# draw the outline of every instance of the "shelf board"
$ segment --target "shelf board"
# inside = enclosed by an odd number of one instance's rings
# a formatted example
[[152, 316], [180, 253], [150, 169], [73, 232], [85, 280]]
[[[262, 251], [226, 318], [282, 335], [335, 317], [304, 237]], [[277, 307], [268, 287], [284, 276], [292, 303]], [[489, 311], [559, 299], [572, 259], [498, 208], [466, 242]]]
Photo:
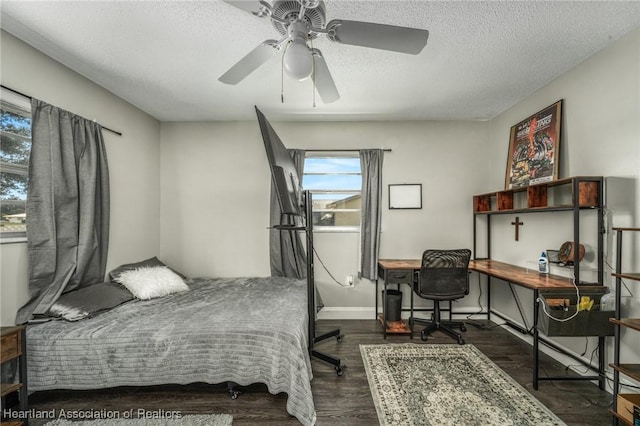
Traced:
[[612, 273], [613, 278], [614, 277], [633, 280], [640, 281], [640, 273], [634, 273]]
[[1, 384], [0, 387], [0, 397], [3, 397], [15, 391], [17, 391], [22, 387], [22, 383], [17, 383], [15, 384]]
[[640, 381], [640, 364], [622, 364], [616, 365], [612, 363], [610, 366], [615, 370], [637, 381]]
[[[522, 208], [516, 209], [497, 210], [477, 211], [473, 213], [476, 215], [487, 215], [504, 214], [527, 213], [545, 212], [560, 211], [572, 211], [574, 208], [574, 206], [568, 205], [559, 205], [561, 206], [541, 207]], [[597, 209], [597, 206], [582, 206], [578, 208], [581, 210], [590, 209]]]
[[611, 409], [608, 410], [611, 415], [615, 417], [621, 422], [625, 425], [632, 426], [633, 426], [633, 424], [628, 422], [627, 420], [617, 413]]
[[640, 318], [622, 318], [618, 320], [614, 318], [610, 318], [610, 322], [623, 326], [631, 328], [635, 330], [640, 331]]
[[[387, 321], [387, 327], [386, 334], [411, 334], [411, 330], [406, 322], [401, 320], [399, 321]], [[378, 314], [378, 318], [382, 326], [383, 323], [382, 314]]]

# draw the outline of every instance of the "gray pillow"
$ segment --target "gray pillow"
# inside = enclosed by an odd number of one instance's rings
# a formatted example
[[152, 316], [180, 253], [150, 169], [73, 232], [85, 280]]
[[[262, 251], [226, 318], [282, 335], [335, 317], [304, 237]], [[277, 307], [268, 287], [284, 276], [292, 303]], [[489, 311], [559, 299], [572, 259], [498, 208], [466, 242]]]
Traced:
[[119, 284], [110, 282], [106, 282], [85, 287], [62, 294], [60, 297], [49, 310], [49, 315], [62, 318], [69, 321], [76, 321], [94, 316], [100, 312], [108, 310], [134, 298], [132, 294], [123, 286]]
[[[109, 272], [109, 277], [110, 281], [117, 281], [120, 274], [124, 272], [129, 271], [135, 270], [142, 267], [154, 267], [163, 266], [168, 267], [167, 265], [166, 265], [156, 257], [153, 257], [136, 263], [126, 264], [122, 265], [115, 269]], [[169, 267], [172, 271], [179, 276], [184, 280], [187, 278], [185, 275], [179, 272], [174, 269]]]

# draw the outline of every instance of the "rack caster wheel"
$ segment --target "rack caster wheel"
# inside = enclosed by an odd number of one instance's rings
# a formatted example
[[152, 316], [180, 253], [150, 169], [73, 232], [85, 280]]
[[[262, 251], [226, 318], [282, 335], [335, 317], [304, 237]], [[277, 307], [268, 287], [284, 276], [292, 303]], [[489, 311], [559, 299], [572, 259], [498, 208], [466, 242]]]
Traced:
[[343, 365], [340, 365], [335, 367], [337, 376], [343, 376], [344, 372], [344, 369], [347, 367]]
[[422, 341], [424, 341], [428, 340], [428, 334], [423, 331], [425, 330], [422, 330], [420, 336]]
[[459, 345], [464, 345], [465, 343], [464, 339], [460, 336], [458, 336], [457, 340]]
[[336, 335], [336, 339], [338, 343], [341, 343], [343, 339], [344, 335], [345, 334], [341, 334], [337, 336]]
[[460, 329], [462, 332], [466, 332], [467, 330], [466, 326], [462, 325], [461, 324]]
[[234, 400], [238, 398], [241, 392], [237, 390], [229, 389], [228, 392], [231, 399]]

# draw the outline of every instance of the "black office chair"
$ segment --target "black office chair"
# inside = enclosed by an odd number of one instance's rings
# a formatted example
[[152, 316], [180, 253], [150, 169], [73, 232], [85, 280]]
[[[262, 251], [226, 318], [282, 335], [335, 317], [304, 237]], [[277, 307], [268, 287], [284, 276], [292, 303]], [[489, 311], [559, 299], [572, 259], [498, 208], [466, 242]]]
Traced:
[[461, 346], [465, 343], [461, 335], [453, 329], [458, 327], [462, 332], [467, 331], [464, 322], [452, 321], [445, 321], [441, 319], [440, 301], [450, 301], [462, 298], [469, 293], [468, 266], [470, 259], [471, 251], [467, 249], [458, 249], [454, 250], [427, 250], [423, 253], [420, 272], [417, 272], [419, 278], [414, 284], [414, 291], [419, 297], [434, 301], [434, 311], [431, 320], [412, 317], [409, 324], [413, 330], [413, 323], [422, 323], [428, 325], [421, 332], [421, 339], [426, 341], [429, 334], [436, 330], [440, 330], [456, 339]]

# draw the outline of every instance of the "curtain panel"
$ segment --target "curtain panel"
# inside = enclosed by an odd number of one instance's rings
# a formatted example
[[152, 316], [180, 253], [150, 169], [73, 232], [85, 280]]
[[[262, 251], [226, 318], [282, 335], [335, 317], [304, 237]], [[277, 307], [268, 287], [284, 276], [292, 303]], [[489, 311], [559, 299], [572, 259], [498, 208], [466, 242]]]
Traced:
[[383, 149], [367, 149], [360, 151], [360, 156], [362, 179], [361, 234], [361, 241], [360, 278], [366, 278], [371, 280], [375, 280], [377, 275], [377, 266], [380, 242], [380, 233], [382, 208], [381, 204], [382, 194], [382, 169], [384, 154]]
[[[303, 223], [294, 223], [296, 219], [288, 215], [283, 215], [278, 201], [275, 186], [271, 181], [270, 212], [270, 259], [271, 275], [276, 276], [289, 277], [301, 279], [306, 278], [307, 274], [306, 261], [306, 253], [299, 232], [295, 231], [286, 231], [274, 229], [274, 226], [288, 224], [293, 224], [300, 225]], [[301, 183], [304, 169], [305, 151], [298, 149], [288, 149], [289, 152], [293, 159]]]
[[32, 145], [29, 168], [29, 178], [26, 211], [29, 288], [30, 301], [17, 312], [16, 323], [22, 324], [39, 315], [44, 315], [63, 292], [104, 281], [109, 235], [109, 178], [107, 161], [101, 125], [36, 99], [32, 99]]

